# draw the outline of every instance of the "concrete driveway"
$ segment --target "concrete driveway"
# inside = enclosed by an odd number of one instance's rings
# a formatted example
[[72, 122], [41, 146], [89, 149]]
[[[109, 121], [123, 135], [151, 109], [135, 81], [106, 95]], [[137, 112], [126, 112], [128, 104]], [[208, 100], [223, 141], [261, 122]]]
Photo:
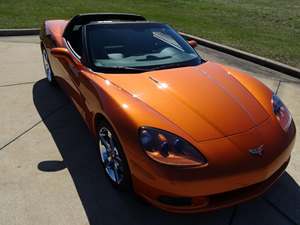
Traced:
[[[209, 213], [186, 215], [176, 215], [164, 212], [150, 206], [128, 193], [121, 193], [114, 190], [105, 178], [96, 158], [96, 146], [79, 114], [61, 90], [49, 86], [44, 78], [38, 37], [0, 37], [0, 135], [0, 224], [6, 225], [17, 224], [27, 225], [57, 224], [62, 225], [66, 224], [70, 225], [97, 224], [106, 225], [113, 224], [120, 225], [124, 224], [133, 225], [169, 225], [173, 224], [196, 225], [271, 225], [300, 224], [300, 150], [299, 134], [290, 163], [286, 172], [268, 192], [259, 198], [237, 206]], [[278, 93], [285, 102], [292, 113], [298, 129], [300, 125], [300, 81], [257, 65], [204, 47], [198, 47], [199, 52], [204, 58], [233, 66], [246, 71], [256, 77]]]

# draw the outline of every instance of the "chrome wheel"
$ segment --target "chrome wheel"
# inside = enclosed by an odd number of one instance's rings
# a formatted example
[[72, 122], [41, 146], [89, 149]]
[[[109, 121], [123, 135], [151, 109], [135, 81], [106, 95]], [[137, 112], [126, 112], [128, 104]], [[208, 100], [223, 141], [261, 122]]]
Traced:
[[45, 49], [43, 49], [42, 52], [43, 58], [43, 62], [46, 76], [49, 82], [52, 82], [53, 78], [52, 80], [52, 73], [50, 65], [48, 58], [48, 57], [47, 53]]
[[124, 177], [124, 165], [122, 160], [120, 156], [120, 151], [119, 153], [118, 148], [112, 133], [106, 127], [102, 127], [99, 132], [99, 144], [101, 159], [107, 174], [113, 182], [119, 184], [123, 181]]

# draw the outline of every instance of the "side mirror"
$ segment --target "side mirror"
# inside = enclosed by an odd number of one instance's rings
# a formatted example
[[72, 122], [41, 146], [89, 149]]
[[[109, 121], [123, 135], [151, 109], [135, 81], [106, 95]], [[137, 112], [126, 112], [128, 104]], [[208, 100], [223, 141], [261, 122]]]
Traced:
[[188, 41], [189, 45], [193, 48], [196, 48], [198, 44], [197, 43], [195, 40], [190, 40]]
[[51, 54], [54, 56], [58, 58], [66, 58], [73, 61], [73, 59], [70, 53], [67, 48], [58, 47], [56, 48], [52, 48], [51, 50]]

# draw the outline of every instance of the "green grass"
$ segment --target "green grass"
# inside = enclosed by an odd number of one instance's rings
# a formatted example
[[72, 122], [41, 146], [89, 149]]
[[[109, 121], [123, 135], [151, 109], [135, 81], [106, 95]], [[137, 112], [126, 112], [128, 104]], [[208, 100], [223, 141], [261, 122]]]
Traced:
[[300, 68], [300, 0], [294, 0], [197, 0], [162, 0], [158, 1], [154, 0], [150, 1], [142, 0], [121, 0], [117, 1], [111, 0], [75, 0], [71, 1], [47, 0], [42, 1], [36, 0], [16, 0], [4, 1], [0, 1], [0, 28], [16, 28], [39, 27], [42, 21], [46, 19], [69, 18], [79, 13], [90, 12], [129, 12], [144, 15], [147, 19], [165, 22], [170, 24], [178, 30], [193, 34], [198, 36], [259, 55], [266, 57]]

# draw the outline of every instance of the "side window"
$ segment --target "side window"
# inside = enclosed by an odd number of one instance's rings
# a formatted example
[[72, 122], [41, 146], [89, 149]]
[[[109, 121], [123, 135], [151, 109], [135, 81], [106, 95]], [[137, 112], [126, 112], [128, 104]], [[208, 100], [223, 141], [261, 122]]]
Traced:
[[68, 41], [72, 48], [76, 53], [78, 55], [81, 57], [82, 57], [82, 25], [75, 25], [69, 37], [69, 39]]

